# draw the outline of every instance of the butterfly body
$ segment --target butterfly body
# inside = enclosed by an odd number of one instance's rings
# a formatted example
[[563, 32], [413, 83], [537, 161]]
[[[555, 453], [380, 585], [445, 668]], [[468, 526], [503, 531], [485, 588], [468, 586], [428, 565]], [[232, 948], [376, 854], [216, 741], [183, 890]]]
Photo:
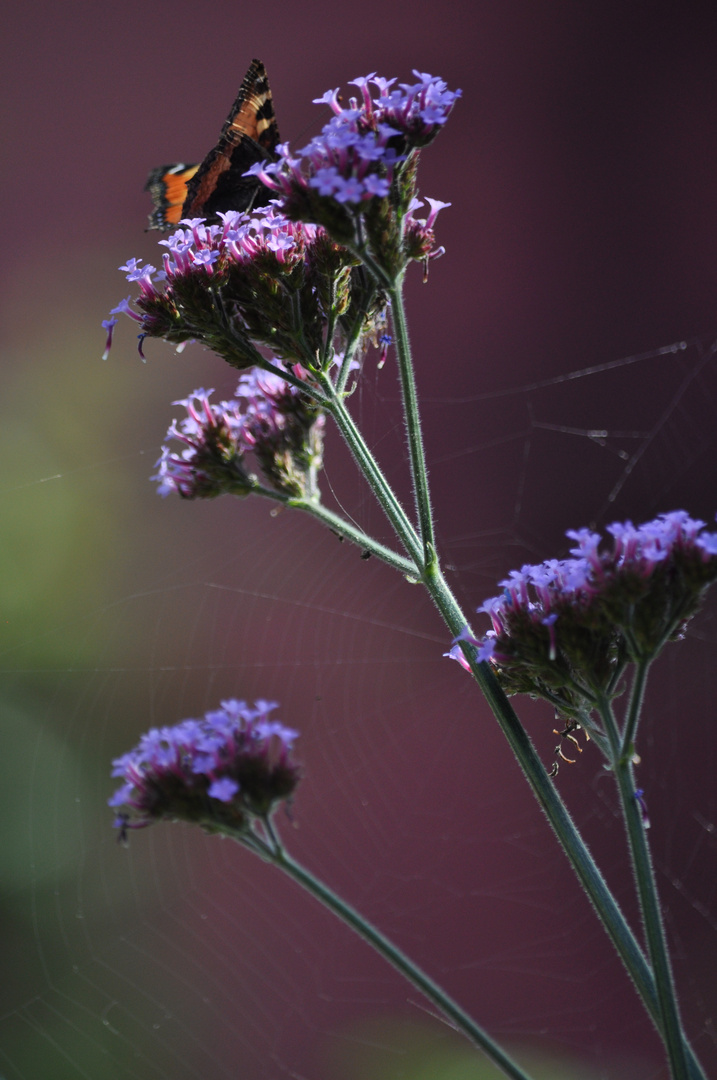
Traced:
[[204, 217], [211, 221], [220, 212], [232, 210], [244, 211], [267, 203], [272, 194], [254, 177], [243, 175], [254, 163], [275, 159], [279, 138], [271, 92], [264, 66], [259, 60], [253, 60], [223, 127], [217, 144], [198, 165], [179, 163], [157, 167], [150, 172], [145, 188], [150, 192], [155, 208], [149, 218], [149, 229], [168, 229], [176, 226], [182, 218]]

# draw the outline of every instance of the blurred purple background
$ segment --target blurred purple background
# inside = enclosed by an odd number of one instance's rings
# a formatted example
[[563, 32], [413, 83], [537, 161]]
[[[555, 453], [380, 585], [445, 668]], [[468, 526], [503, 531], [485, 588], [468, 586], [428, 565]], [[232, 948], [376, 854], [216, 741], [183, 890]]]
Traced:
[[[564, 529], [683, 507], [710, 520], [717, 509], [714, 364], [717, 197], [715, 18], [713, 5], [521, 3], [367, 4], [110, 3], [99, 6], [28, 4], [5, 13], [2, 77], [5, 81], [3, 320], [3, 770], [0, 869], [3, 972], [0, 1069], [2, 1077], [271, 1078], [489, 1077], [398, 977], [292, 887], [230, 846], [171, 827], [134, 837], [129, 853], [116, 846], [108, 824], [109, 762], [150, 726], [197, 714], [227, 695], [279, 698], [284, 722], [300, 728], [307, 776], [286, 832], [294, 851], [401, 943], [492, 1032], [550, 1077], [666, 1078], [659, 1045], [489, 715], [460, 669], [442, 659], [447, 635], [423, 595], [309, 522], [253, 503], [159, 501], [147, 481], [176, 400], [201, 384], [231, 392], [233, 373], [195, 347], [180, 356], [152, 341], [142, 366], [128, 319], [106, 365], [99, 322], [130, 289], [115, 268], [132, 255], [157, 262], [156, 235], [146, 235], [145, 173], [163, 161], [200, 159], [212, 144], [252, 56], [264, 60], [283, 138], [302, 146], [326, 118], [310, 99], [369, 70], [408, 81], [412, 67], [440, 75], [465, 94], [422, 164], [420, 191], [453, 204], [438, 220], [446, 257], [432, 265], [428, 286], [413, 272], [407, 293], [441, 543], [458, 596], [471, 611], [513, 566], [565, 553]], [[687, 1023], [707, 1067], [715, 1069], [716, 952], [714, 604], [656, 672], [641, 748], [655, 855]], [[611, 783], [589, 747], [574, 768], [562, 767], [558, 783], [629, 912], [634, 913]], [[406, 492], [394, 373], [370, 361], [355, 399], [355, 413], [400, 488]], [[386, 535], [340, 448], [330, 437], [326, 486], [357, 519]], [[517, 703], [544, 761], [553, 759], [552, 718], [539, 706]], [[601, 374], [560, 381], [561, 375], [640, 355]]]

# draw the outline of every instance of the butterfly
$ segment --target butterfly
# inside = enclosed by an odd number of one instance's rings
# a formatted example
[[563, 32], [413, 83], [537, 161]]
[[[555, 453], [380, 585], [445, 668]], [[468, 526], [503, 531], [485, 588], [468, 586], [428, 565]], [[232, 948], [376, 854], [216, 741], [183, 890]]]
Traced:
[[176, 163], [157, 167], [150, 172], [145, 187], [154, 202], [154, 210], [149, 216], [149, 228], [165, 230], [176, 226], [182, 218], [204, 217], [212, 220], [218, 213], [231, 210], [246, 211], [255, 206], [264, 206], [273, 196], [256, 177], [242, 175], [256, 162], [275, 160], [279, 137], [270, 88], [263, 63], [254, 59], [245, 77], [215, 146], [199, 164]]

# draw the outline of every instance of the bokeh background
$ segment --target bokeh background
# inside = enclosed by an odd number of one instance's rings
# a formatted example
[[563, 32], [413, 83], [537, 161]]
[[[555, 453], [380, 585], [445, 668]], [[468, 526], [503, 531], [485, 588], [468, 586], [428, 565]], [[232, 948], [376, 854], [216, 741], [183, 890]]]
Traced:
[[[428, 286], [413, 273], [408, 299], [441, 543], [456, 591], [470, 611], [511, 567], [566, 552], [564, 529], [683, 507], [711, 521], [717, 506], [716, 372], [717, 106], [714, 84], [715, 20], [713, 5], [449, 1], [421, 8], [401, 0], [360, 4], [111, 0], [103, 5], [28, 3], [4, 11], [1, 453], [0, 1074], [4, 1080], [113, 1080], [480, 1078], [494, 1075], [393, 972], [296, 889], [238, 849], [176, 825], [136, 835], [124, 851], [111, 831], [109, 763], [148, 727], [199, 714], [225, 696], [278, 698], [284, 722], [300, 728], [306, 778], [285, 831], [294, 852], [391, 935], [541, 1077], [662, 1080], [666, 1075], [658, 1042], [486, 709], [458, 667], [441, 658], [448, 644], [439, 620], [420, 592], [309, 521], [252, 502], [193, 504], [158, 499], [148, 480], [175, 401], [199, 385], [232, 392], [233, 373], [194, 346], [180, 355], [153, 341], [142, 365], [128, 319], [106, 364], [100, 320], [130, 291], [116, 267], [134, 255], [156, 263], [156, 235], [146, 235], [145, 173], [162, 161], [200, 159], [213, 143], [252, 56], [267, 64], [282, 137], [303, 145], [325, 119], [310, 99], [369, 70], [409, 81], [412, 68], [439, 74], [465, 95], [422, 164], [421, 191], [454, 204], [438, 220], [446, 257], [432, 265]], [[717, 1069], [717, 916], [715, 742], [715, 608], [709, 605], [654, 675], [641, 749], [656, 863], [687, 1026], [708, 1068]], [[610, 779], [589, 747], [557, 781], [629, 914], [635, 913]], [[354, 399], [356, 415], [400, 490], [406, 491], [395, 372], [371, 358]], [[325, 487], [355, 519], [386, 535], [340, 446], [329, 436]], [[521, 714], [547, 764], [556, 742], [547, 710], [521, 702]]]

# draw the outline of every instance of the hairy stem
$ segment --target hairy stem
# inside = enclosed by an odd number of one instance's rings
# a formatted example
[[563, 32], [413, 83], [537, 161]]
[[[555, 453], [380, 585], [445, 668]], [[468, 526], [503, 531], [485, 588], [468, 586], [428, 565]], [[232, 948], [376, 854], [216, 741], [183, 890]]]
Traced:
[[434, 530], [417, 395], [409, 338], [404, 309], [401, 280], [396, 288], [390, 290], [391, 313], [400, 378], [411, 469], [417, 513], [424, 552], [424, 562], [427, 566], [435, 557], [435, 545]]
[[[400, 541], [416, 565], [421, 566], [423, 559], [423, 548], [414, 528], [398, 499], [388, 483], [355, 424], [342, 398], [335, 396], [325, 408], [332, 416], [366, 480], [393, 527]], [[326, 380], [325, 391], [330, 394], [333, 390], [330, 380]]]
[[[702, 1072], [694, 1073], [692, 1062], [687, 1063], [691, 1054], [688, 1042], [681, 1022], [652, 861], [648, 845], [644, 821], [636, 792], [631, 754], [625, 754], [623, 748], [627, 742], [626, 736], [621, 746], [617, 722], [609, 701], [602, 700], [599, 711], [607, 733], [611, 752], [612, 768], [617, 783], [650, 960], [654, 974], [660, 1014], [660, 1025], [674, 1080], [686, 1080], [691, 1076], [702, 1076]], [[638, 665], [629, 703], [625, 734], [635, 729], [644, 693], [648, 662]]]
[[447, 1017], [453, 1026], [484, 1052], [512, 1080], [531, 1080], [530, 1076], [516, 1064], [508, 1054], [437, 984], [401, 950], [356, 910], [287, 853], [279, 841], [275, 828], [266, 828], [268, 843], [253, 835], [248, 844], [244, 836], [238, 834], [234, 838], [255, 852], [260, 848], [259, 854], [294, 880], [354, 931], [397, 970]]

